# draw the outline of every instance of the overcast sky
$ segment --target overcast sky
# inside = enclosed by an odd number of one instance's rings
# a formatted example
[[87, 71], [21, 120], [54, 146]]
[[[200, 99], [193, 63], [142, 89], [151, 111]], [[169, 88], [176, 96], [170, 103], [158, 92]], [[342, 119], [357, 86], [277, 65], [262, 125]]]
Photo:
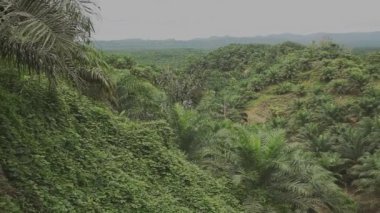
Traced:
[[96, 39], [107, 40], [132, 38], [153, 39], [176, 39], [185, 40], [195, 38], [215, 36], [236, 36], [241, 37], [285, 33], [307, 34], [317, 32], [343, 32], [366, 31], [380, 31], [380, 0], [101, 0], [99, 4], [101, 8], [101, 19], [96, 21]]

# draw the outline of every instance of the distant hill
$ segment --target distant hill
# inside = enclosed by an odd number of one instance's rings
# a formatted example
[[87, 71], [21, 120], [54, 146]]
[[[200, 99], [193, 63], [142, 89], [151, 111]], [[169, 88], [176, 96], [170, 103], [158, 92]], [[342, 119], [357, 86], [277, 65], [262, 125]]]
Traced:
[[127, 50], [131, 51], [138, 50], [171, 49], [181, 49], [185, 48], [200, 49], [214, 49], [234, 43], [245, 44], [252, 44], [256, 43], [273, 44], [289, 41], [305, 44], [309, 44], [314, 41], [329, 40], [347, 47], [350, 48], [380, 48], [380, 31], [378, 32], [367, 32], [345, 33], [319, 33], [306, 35], [286, 34], [271, 35], [267, 36], [247, 37], [218, 37], [202, 38], [190, 40], [177, 40], [173, 39], [163, 40], [153, 40], [131, 39], [107, 41], [95, 41], [96, 48], [97, 47], [104, 50]]

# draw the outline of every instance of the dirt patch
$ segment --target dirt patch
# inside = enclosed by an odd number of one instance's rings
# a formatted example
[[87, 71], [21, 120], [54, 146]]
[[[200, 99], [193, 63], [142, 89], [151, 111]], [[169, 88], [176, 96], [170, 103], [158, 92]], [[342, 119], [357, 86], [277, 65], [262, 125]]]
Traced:
[[268, 103], [263, 103], [259, 105], [258, 106], [247, 109], [245, 112], [247, 115], [247, 119], [248, 123], [254, 124], [257, 123], [265, 123], [271, 116], [271, 112], [268, 106]]
[[292, 102], [296, 99], [297, 99], [296, 95], [292, 94], [286, 94], [284, 95], [266, 96], [257, 100], [252, 102], [251, 106], [247, 107], [248, 108], [244, 111], [247, 115], [247, 119], [248, 123], [253, 124], [258, 124], [267, 122], [271, 118], [275, 115], [279, 115], [286, 114], [288, 108]]

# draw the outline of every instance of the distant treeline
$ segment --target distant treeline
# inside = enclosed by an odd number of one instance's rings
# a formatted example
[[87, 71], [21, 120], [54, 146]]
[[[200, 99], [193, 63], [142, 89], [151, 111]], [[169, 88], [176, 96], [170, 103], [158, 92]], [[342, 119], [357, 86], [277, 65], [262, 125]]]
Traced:
[[359, 33], [341, 33], [337, 34], [321, 33], [305, 35], [286, 34], [272, 35], [268, 36], [246, 37], [239, 38], [235, 37], [214, 37], [189, 40], [176, 40], [172, 39], [166, 40], [152, 40], [132, 39], [108, 41], [96, 41], [95, 43], [96, 47], [105, 50], [127, 50], [131, 51], [136, 50], [174, 49], [190, 48], [195, 49], [214, 49], [231, 44], [253, 44], [257, 43], [266, 44], [278, 44], [286, 41], [290, 41], [304, 44], [308, 44], [325, 40], [331, 40], [336, 43], [346, 47], [355, 49], [380, 48], [380, 32], [367, 32]]

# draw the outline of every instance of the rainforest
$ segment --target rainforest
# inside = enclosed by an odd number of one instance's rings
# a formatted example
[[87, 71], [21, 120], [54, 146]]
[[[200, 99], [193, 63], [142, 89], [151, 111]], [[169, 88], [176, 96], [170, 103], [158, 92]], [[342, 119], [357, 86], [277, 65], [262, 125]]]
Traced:
[[218, 212], [296, 212], [321, 213], [380, 212], [380, 49], [352, 49], [328, 39], [307, 44], [288, 41], [270, 44], [248, 43], [234, 43], [211, 49], [184, 48], [120, 49], [103, 49], [93, 42], [94, 25], [91, 16], [102, 12], [94, 2], [85, 0], [0, 0], [0, 212]]

